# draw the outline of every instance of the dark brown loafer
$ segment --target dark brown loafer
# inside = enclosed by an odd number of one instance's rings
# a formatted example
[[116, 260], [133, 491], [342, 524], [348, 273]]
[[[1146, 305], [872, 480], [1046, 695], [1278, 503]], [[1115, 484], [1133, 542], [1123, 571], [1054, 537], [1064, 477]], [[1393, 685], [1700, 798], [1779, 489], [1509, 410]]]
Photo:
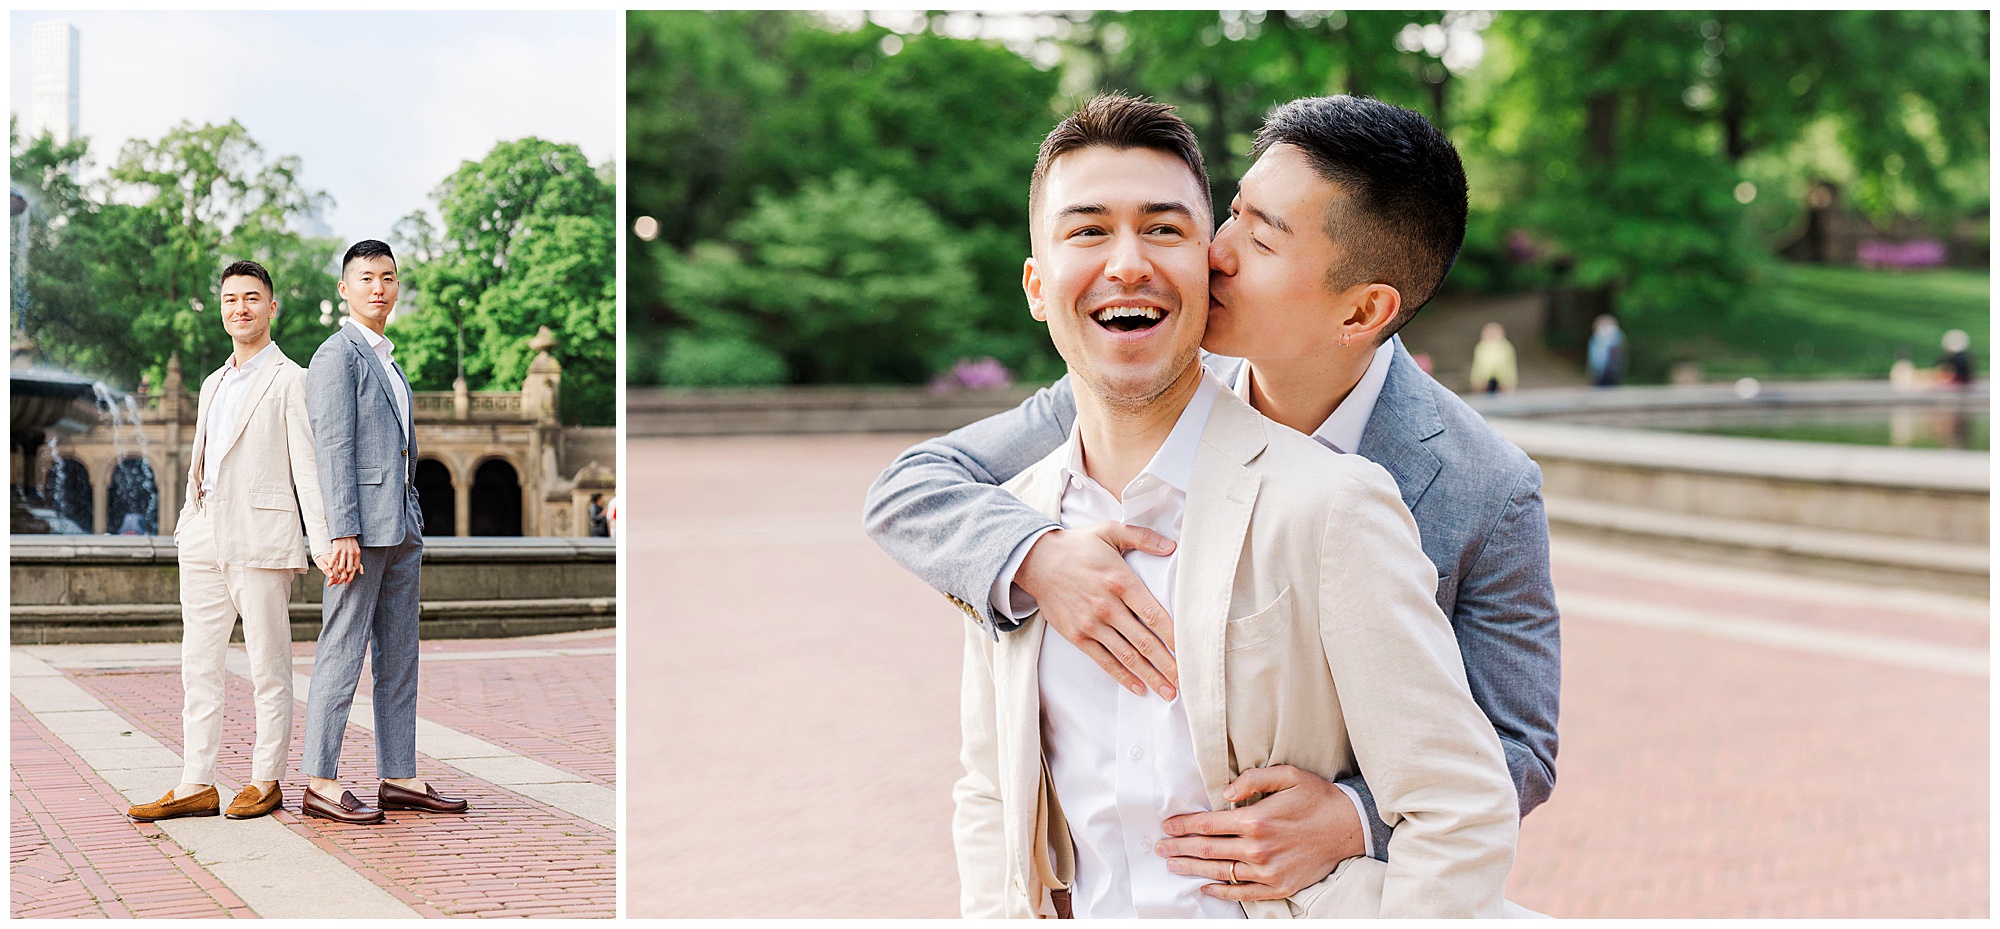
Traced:
[[421, 793], [401, 787], [384, 780], [378, 787], [378, 803], [383, 810], [411, 810], [447, 813], [463, 813], [469, 809], [469, 802], [463, 799], [446, 798], [439, 795], [431, 785], [426, 784], [425, 791]]
[[268, 814], [282, 804], [283, 795], [281, 786], [274, 786], [268, 794], [263, 792], [254, 784], [246, 784], [223, 814], [230, 819], [248, 819]]
[[382, 822], [385, 816], [381, 809], [368, 806], [359, 801], [351, 791], [343, 791], [339, 804], [330, 801], [308, 787], [304, 793], [301, 811], [304, 815], [318, 817], [349, 824], [374, 824]]
[[148, 822], [185, 817], [203, 817], [214, 816], [220, 814], [219, 795], [212, 785], [185, 798], [176, 799], [171, 789], [158, 801], [146, 804], [135, 804], [128, 809], [128, 815], [133, 821]]

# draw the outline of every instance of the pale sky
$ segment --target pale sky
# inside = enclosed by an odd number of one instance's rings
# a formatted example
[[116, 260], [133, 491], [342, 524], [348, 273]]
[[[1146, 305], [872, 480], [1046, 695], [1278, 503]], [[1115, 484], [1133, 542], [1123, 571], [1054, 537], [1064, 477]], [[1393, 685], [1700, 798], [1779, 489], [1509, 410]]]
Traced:
[[345, 241], [388, 237], [392, 223], [419, 207], [435, 213], [428, 193], [463, 161], [481, 159], [497, 142], [531, 135], [578, 145], [594, 166], [617, 157], [623, 145], [624, 53], [620, 12], [513, 13], [17, 12], [10, 13], [10, 109], [24, 128], [31, 124], [32, 28], [39, 19], [68, 20], [80, 33], [80, 132], [91, 139], [92, 177], [100, 177], [126, 139], [157, 140], [177, 123], [241, 123], [268, 154], [299, 156], [304, 186], [332, 195], [325, 231]]

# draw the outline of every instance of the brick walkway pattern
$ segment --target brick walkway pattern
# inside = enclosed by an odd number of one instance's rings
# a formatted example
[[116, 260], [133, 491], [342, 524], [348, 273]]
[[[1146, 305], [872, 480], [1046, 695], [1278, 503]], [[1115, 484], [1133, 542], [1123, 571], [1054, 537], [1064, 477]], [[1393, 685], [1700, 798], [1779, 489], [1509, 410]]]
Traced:
[[[472, 812], [459, 817], [393, 810], [382, 826], [347, 826], [296, 814], [306, 780], [298, 769], [305, 717], [304, 692], [299, 692], [285, 807], [272, 816], [424, 916], [615, 916], [615, 837], [611, 830], [419, 755], [418, 771], [443, 793], [469, 799]], [[253, 916], [153, 826], [132, 823], [122, 814], [128, 803], [15, 703], [13, 718], [13, 916], [102, 915]], [[425, 663], [421, 671], [419, 716], [611, 786], [615, 769], [615, 660], [604, 656], [489, 658]], [[176, 668], [69, 668], [63, 673], [131, 726], [178, 753], [181, 749], [179, 673]], [[248, 776], [254, 728], [249, 682], [228, 675], [218, 788], [226, 801]], [[343, 748], [342, 785], [371, 800], [375, 789], [372, 732], [350, 723]], [[537, 647], [536, 639], [477, 642], [480, 652]], [[566, 640], [564, 646], [609, 648], [615, 640], [608, 632], [598, 639]], [[296, 649], [309, 657], [312, 643], [298, 643]]]
[[[632, 496], [628, 549], [633, 624], [629, 636], [630, 770], [660, 796], [704, 798], [695, 804], [628, 805], [631, 917], [954, 917], [958, 907], [948, 791], [957, 774], [960, 613], [868, 543], [859, 525], [866, 485], [914, 436], [637, 440], [629, 448]], [[1829, 632], [1861, 633], [1985, 653], [1989, 636], [1983, 603], [1933, 610], [1927, 597], [1771, 576], [1726, 586], [1698, 564], [1639, 555], [1607, 560], [1608, 545], [1555, 539], [1557, 595], [1591, 607], [1565, 607], [1562, 740], [1555, 797], [1525, 820], [1509, 898], [1557, 917], [1987, 916], [1989, 909], [1989, 677], [1634, 625], [1614, 606], [1671, 607]]]

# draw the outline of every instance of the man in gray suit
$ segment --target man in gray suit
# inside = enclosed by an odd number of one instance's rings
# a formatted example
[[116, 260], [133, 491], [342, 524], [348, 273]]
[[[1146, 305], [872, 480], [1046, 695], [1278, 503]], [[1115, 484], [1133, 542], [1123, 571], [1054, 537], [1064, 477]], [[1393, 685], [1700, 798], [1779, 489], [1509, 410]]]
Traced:
[[[423, 523], [413, 482], [417, 457], [411, 390], [384, 332], [399, 293], [394, 256], [385, 242], [364, 239], [345, 253], [338, 290], [350, 314], [316, 352], [308, 373], [308, 410], [316, 439], [318, 465], [336, 571], [355, 574], [349, 584], [324, 590], [322, 631], [318, 641], [309, 696], [303, 767], [310, 778], [302, 813], [354, 824], [381, 822], [386, 808], [464, 813], [467, 801], [443, 797], [414, 775], [418, 659], [419, 580]], [[371, 645], [377, 772], [381, 779], [377, 807], [364, 804], [336, 782], [342, 741], [362, 663]]]
[[[1255, 162], [1212, 243], [1207, 365], [1266, 416], [1316, 439], [1333, 453], [1359, 453], [1393, 475], [1438, 574], [1437, 603], [1452, 622], [1474, 698], [1500, 735], [1524, 816], [1552, 791], [1560, 669], [1558, 618], [1549, 572], [1539, 468], [1450, 392], [1420, 370], [1393, 334], [1437, 291], [1462, 244], [1467, 211], [1464, 172], [1448, 140], [1418, 114], [1369, 99], [1340, 96], [1297, 100], [1274, 111], [1257, 137]], [[1074, 420], [1074, 398], [1066, 378], [1016, 408], [919, 445], [902, 454], [869, 490], [866, 527], [879, 546], [998, 636], [1039, 607], [1048, 623], [1130, 690], [1174, 696], [1176, 681], [1171, 620], [1121, 557], [1124, 550], [1171, 553], [1172, 542], [1147, 530], [1110, 523], [1068, 531], [997, 487], [1065, 442]], [[1203, 892], [1232, 901], [1281, 899], [1327, 876], [1339, 862], [1363, 853], [1386, 861], [1392, 826], [1378, 815], [1363, 777], [1329, 783], [1294, 767], [1248, 769], [1226, 792], [1232, 798], [1268, 795], [1248, 807], [1169, 818], [1156, 853], [1169, 858], [1169, 870], [1225, 882], [1235, 862], [1258, 862], [1265, 880], [1209, 884]]]

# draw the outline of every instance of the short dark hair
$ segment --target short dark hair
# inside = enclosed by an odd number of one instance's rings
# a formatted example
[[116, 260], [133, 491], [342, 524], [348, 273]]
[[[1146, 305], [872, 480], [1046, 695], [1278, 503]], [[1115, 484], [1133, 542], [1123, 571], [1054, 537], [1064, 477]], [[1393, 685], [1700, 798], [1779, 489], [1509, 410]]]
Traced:
[[1162, 152], [1180, 159], [1197, 178], [1203, 206], [1213, 215], [1212, 197], [1204, 160], [1193, 130], [1176, 114], [1173, 106], [1115, 93], [1106, 93], [1095, 96], [1055, 126], [1043, 140], [1031, 178], [1029, 199], [1031, 228], [1037, 222], [1045, 178], [1052, 162], [1062, 155], [1090, 147], [1106, 146], [1121, 150], [1138, 148]]
[[387, 256], [394, 264], [395, 260], [392, 250], [388, 244], [379, 240], [369, 239], [356, 242], [347, 250], [341, 264], [341, 270], [343, 274], [348, 265], [357, 259]]
[[1365, 97], [1339, 95], [1294, 100], [1273, 110], [1256, 136], [1254, 154], [1261, 157], [1273, 144], [1297, 145], [1321, 178], [1339, 186], [1350, 197], [1348, 209], [1330, 209], [1323, 226], [1342, 246], [1342, 259], [1328, 269], [1327, 286], [1338, 291], [1367, 281], [1393, 285], [1402, 294], [1402, 306], [1381, 337], [1386, 341], [1435, 295], [1462, 248], [1467, 220], [1467, 184], [1460, 158], [1449, 140], [1418, 112]]
[[223, 271], [217, 283], [226, 282], [229, 278], [243, 276], [255, 278], [262, 283], [266, 291], [267, 297], [274, 296], [275, 292], [271, 277], [265, 268], [257, 262], [249, 260], [241, 260], [228, 265]]

